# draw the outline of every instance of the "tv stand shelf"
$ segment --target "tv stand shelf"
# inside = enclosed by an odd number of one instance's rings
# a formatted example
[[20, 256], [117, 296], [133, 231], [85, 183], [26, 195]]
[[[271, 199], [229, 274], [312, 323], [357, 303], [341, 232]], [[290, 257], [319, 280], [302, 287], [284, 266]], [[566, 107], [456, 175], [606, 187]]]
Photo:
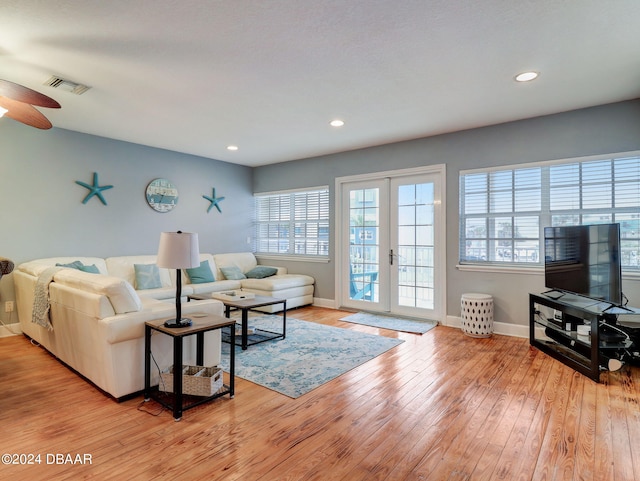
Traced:
[[[541, 294], [530, 294], [529, 299], [530, 323], [530, 344], [542, 351], [595, 381], [600, 382], [600, 366], [603, 360], [607, 359], [606, 350], [624, 349], [627, 345], [624, 341], [604, 342], [601, 338], [601, 323], [608, 321], [615, 325], [615, 315], [605, 312], [602, 308], [603, 303], [577, 295], [566, 295], [558, 299]], [[590, 329], [590, 335], [578, 335], [577, 328], [582, 325], [588, 325]]]

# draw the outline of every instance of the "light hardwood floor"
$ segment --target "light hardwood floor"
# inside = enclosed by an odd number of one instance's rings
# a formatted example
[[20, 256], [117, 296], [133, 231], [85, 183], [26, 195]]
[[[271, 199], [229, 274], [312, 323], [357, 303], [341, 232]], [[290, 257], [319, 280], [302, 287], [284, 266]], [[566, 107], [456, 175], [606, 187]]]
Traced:
[[[319, 308], [291, 310], [292, 317], [406, 340], [403, 344], [296, 400], [237, 378], [236, 398], [224, 398], [187, 411], [180, 422], [174, 422], [171, 413], [152, 402], [142, 405], [142, 396], [118, 404], [23, 337], [0, 338], [0, 454], [41, 454], [41, 465], [0, 465], [0, 479], [59, 480], [95, 479], [100, 480], [340, 480], [572, 480], [623, 481], [640, 480], [640, 367], [603, 374], [599, 385], [529, 346], [528, 340], [495, 335], [488, 339], [473, 339], [452, 328], [439, 326], [422, 336], [371, 328], [339, 321], [345, 312]], [[49, 465], [50, 454], [91, 455], [91, 465]]]

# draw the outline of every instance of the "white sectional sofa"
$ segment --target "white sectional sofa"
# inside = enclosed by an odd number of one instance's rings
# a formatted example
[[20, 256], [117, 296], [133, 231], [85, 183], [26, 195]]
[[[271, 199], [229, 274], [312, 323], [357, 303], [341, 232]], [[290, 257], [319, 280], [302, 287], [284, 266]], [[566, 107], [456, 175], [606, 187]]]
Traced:
[[[175, 270], [158, 268], [160, 286], [148, 289], [137, 289], [136, 265], [153, 265], [156, 260], [156, 255], [103, 257], [62, 257], [34, 260], [19, 265], [13, 273], [17, 307], [21, 330], [74, 370], [117, 399], [139, 392], [144, 388], [144, 323], [149, 320], [175, 317]], [[257, 263], [253, 253], [201, 254], [201, 263], [206, 260], [216, 281], [195, 283], [183, 272], [182, 294], [241, 289], [258, 294], [286, 298], [288, 308], [313, 303], [313, 279], [309, 276], [289, 274], [282, 268], [272, 268], [277, 274], [261, 279], [252, 278], [231, 280], [225, 279], [221, 268], [235, 267], [244, 274], [255, 268]], [[72, 268], [57, 269], [48, 284], [51, 330], [31, 321], [34, 308], [36, 284], [56, 264], [70, 264], [77, 261], [84, 266], [95, 266], [92, 273]], [[172, 364], [172, 345], [169, 336], [157, 334], [152, 337], [152, 350], [155, 360], [162, 370]], [[181, 304], [184, 317], [199, 311], [223, 316], [223, 304], [216, 299]], [[219, 364], [221, 343], [219, 330], [205, 333], [205, 365]], [[195, 360], [195, 338], [191, 336], [185, 339], [184, 364], [193, 364]], [[154, 371], [151, 384], [157, 384], [158, 374]]]
[[[275, 274], [269, 277], [261, 278], [227, 279], [221, 270], [230, 267], [237, 267], [244, 275], [257, 267], [258, 263], [253, 253], [243, 252], [244, 253], [200, 254], [200, 261], [208, 263], [215, 279], [213, 282], [195, 283], [190, 279], [186, 271], [182, 270], [182, 295], [197, 294], [239, 289], [259, 295], [283, 298], [287, 300], [287, 309], [313, 304], [314, 284], [315, 280], [309, 276], [297, 274], [289, 274], [285, 268], [279, 267], [273, 267]], [[162, 287], [140, 290], [136, 283], [135, 264], [156, 264], [156, 255], [146, 255], [144, 256], [124, 256], [105, 258], [106, 273], [121, 278], [132, 284], [140, 296], [167, 300], [175, 298], [175, 270], [159, 269]], [[282, 309], [282, 304], [260, 309], [266, 312], [276, 312]]]

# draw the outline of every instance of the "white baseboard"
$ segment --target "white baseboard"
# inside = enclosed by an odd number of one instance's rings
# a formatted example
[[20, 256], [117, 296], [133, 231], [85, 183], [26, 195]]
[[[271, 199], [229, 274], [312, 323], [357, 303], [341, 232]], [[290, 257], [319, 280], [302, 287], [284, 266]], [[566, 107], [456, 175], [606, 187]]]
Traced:
[[[515, 337], [525, 338], [529, 338], [529, 326], [525, 326], [499, 322], [494, 322], [493, 326], [494, 328], [493, 332], [497, 334]], [[442, 324], [448, 327], [452, 327], [461, 329], [462, 322], [460, 317], [454, 316], [447, 316], [445, 322]]]
[[[529, 336], [529, 327], [525, 326], [499, 322], [494, 322], [494, 333], [497, 334], [515, 337], [528, 338]], [[338, 309], [335, 300], [331, 299], [318, 298], [314, 298], [313, 306], [334, 309]], [[445, 320], [441, 325], [461, 329], [461, 318], [457, 316], [446, 316]]]
[[336, 305], [335, 300], [331, 299], [318, 298], [314, 297], [313, 306], [321, 307], [326, 308], [337, 309]]
[[14, 324], [9, 324], [7, 325], [11, 328], [10, 329], [4, 325], [0, 325], [0, 338], [4, 337], [8, 337], [12, 336], [21, 335], [22, 333], [20, 328], [19, 323], [12, 323]]

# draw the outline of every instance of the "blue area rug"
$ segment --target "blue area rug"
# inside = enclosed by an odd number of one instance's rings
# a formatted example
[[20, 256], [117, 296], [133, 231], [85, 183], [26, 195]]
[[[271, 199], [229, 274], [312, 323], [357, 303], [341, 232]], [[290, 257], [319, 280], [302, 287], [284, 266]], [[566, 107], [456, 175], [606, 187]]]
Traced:
[[373, 314], [364, 312], [353, 314], [340, 319], [343, 321], [381, 328], [404, 332], [423, 334], [438, 325], [436, 321], [428, 320], [415, 320], [384, 315]]
[[[292, 398], [296, 398], [393, 348], [404, 341], [295, 319], [287, 317], [286, 339], [282, 340], [274, 340], [251, 346], [245, 351], [236, 345], [236, 376], [271, 389]], [[282, 317], [266, 315], [249, 319], [249, 326], [281, 332]], [[221, 367], [228, 372], [229, 366], [228, 354], [231, 344], [223, 343]]]

